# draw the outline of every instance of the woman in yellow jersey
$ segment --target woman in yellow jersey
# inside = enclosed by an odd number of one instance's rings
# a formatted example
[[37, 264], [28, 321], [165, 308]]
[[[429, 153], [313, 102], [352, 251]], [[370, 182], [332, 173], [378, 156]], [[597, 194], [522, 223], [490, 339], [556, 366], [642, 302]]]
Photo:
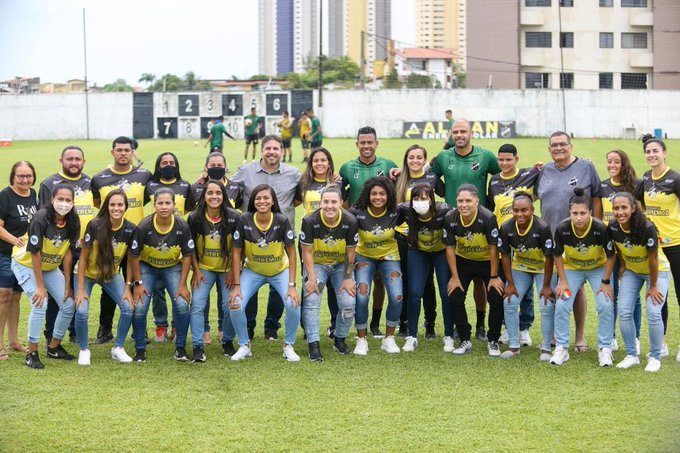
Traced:
[[283, 112], [283, 119], [273, 124], [280, 129], [280, 134], [282, 142], [284, 153], [282, 160], [284, 163], [286, 160], [286, 156], [288, 156], [288, 162], [292, 162], [292, 151], [291, 147], [292, 133], [292, 129], [294, 118], [290, 118], [288, 110]]
[[209, 300], [210, 291], [214, 286], [218, 288], [223, 302], [223, 311], [226, 315], [220, 328], [223, 333], [222, 344], [224, 355], [230, 357], [235, 353], [233, 342], [235, 335], [226, 305], [229, 299], [229, 293], [234, 284], [230, 266], [231, 244], [233, 235], [239, 216], [238, 212], [228, 206], [226, 189], [220, 181], [209, 180], [206, 184], [202, 195], [195, 210], [188, 216], [188, 222], [197, 251], [192, 258], [193, 273], [192, 284], [193, 295], [190, 314], [190, 320], [193, 350], [193, 362], [204, 362], [206, 359], [204, 351], [205, 310]]
[[[54, 187], [52, 193], [52, 203], [36, 213], [28, 229], [28, 238], [21, 247], [15, 245], [11, 266], [16, 278], [31, 302], [32, 306], [28, 321], [28, 332], [29, 350], [25, 362], [29, 368], [38, 369], [44, 368], [38, 354], [38, 344], [46, 312], [48, 291], [59, 306], [59, 311], [55, 322], [52, 340], [47, 349], [47, 358], [73, 360], [74, 356], [68, 353], [61, 345], [61, 341], [72, 319], [74, 310], [73, 292], [71, 283], [72, 255], [71, 249], [77, 243], [80, 233], [80, 221], [73, 208], [74, 190], [70, 185], [61, 184]], [[63, 263], [64, 273], [58, 268]]]
[[559, 281], [555, 289], [556, 300], [555, 315], [555, 333], [556, 347], [550, 360], [550, 364], [561, 365], [569, 360], [568, 348], [570, 341], [570, 319], [576, 294], [588, 280], [595, 298], [598, 315], [598, 362], [601, 367], [612, 366], [612, 355], [611, 344], [613, 337], [614, 314], [613, 293], [610, 281], [615, 259], [613, 245], [607, 234], [606, 227], [599, 219], [592, 217], [592, 199], [580, 188], [574, 188], [574, 196], [569, 200], [570, 217], [561, 222], [556, 228], [554, 236], [554, 259]]
[[[680, 174], [669, 167], [666, 162], [667, 152], [665, 143], [661, 140], [653, 138], [649, 135], [645, 135], [642, 139], [646, 160], [651, 169], [644, 173], [638, 197], [644, 204], [646, 217], [653, 222], [659, 231], [659, 245], [669, 262], [677, 300], [680, 304]], [[663, 306], [664, 334], [666, 330], [668, 313], [668, 303]], [[667, 345], [664, 340], [661, 353], [662, 357], [669, 354]], [[680, 363], [680, 347], [676, 358]]]
[[398, 209], [393, 183], [386, 177], [380, 176], [368, 179], [361, 191], [360, 195], [350, 212], [357, 217], [359, 229], [359, 238], [356, 254], [355, 273], [357, 284], [355, 324], [358, 331], [358, 338], [353, 354], [365, 356], [368, 352], [368, 343], [366, 338], [369, 296], [372, 282], [376, 271], [380, 273], [388, 294], [388, 304], [386, 316], [386, 336], [382, 339], [381, 350], [393, 354], [401, 352], [393, 336], [399, 320], [403, 298], [402, 276], [398, 246], [395, 237], [395, 228], [404, 221], [404, 214]]
[[[424, 167], [427, 161], [427, 150], [420, 145], [414, 144], [405, 151], [402, 167], [396, 183], [396, 189], [397, 203], [409, 202], [411, 198], [411, 190], [417, 184], [428, 184], [438, 196], [444, 196], [443, 183], [440, 178], [429, 169], [425, 171]], [[423, 297], [423, 306], [425, 310], [425, 338], [431, 339], [435, 338], [434, 328], [436, 317], [436, 297], [434, 285], [434, 272], [432, 269], [424, 286]], [[408, 225], [404, 223], [396, 228], [396, 237], [401, 259], [402, 283], [404, 288], [409, 288], [408, 277]], [[407, 322], [410, 305], [410, 304], [403, 304], [400, 319], [399, 336], [415, 336], [414, 332], [409, 332]]]
[[[137, 288], [138, 298], [142, 295], [140, 289], [133, 285], [139, 278], [139, 261], [132, 257], [131, 251], [139, 246], [138, 229], [134, 224], [123, 217], [128, 206], [127, 197], [122, 189], [115, 189], [108, 193], [96, 218], [87, 225], [78, 266], [78, 274], [74, 284], [76, 313], [75, 324], [80, 349], [78, 365], [90, 365], [90, 351], [88, 347], [88, 334], [89, 300], [94, 285], [98, 284], [118, 305], [121, 312], [117, 328], [117, 334], [114, 346], [111, 350], [111, 359], [124, 363], [132, 363], [132, 358], [125, 352], [123, 345], [132, 324], [133, 304], [132, 288]], [[129, 280], [126, 285], [118, 269], [127, 256], [127, 273]]]
[[639, 364], [639, 349], [636, 343], [635, 328], [632, 316], [636, 299], [638, 299], [643, 283], [647, 284], [646, 309], [650, 340], [650, 353], [645, 371], [656, 372], [661, 368], [661, 350], [663, 342], [663, 326], [661, 314], [670, 283], [669, 264], [663, 253], [659, 253], [658, 231], [654, 224], [645, 217], [632, 194], [622, 191], [613, 197], [613, 206], [615, 218], [609, 225], [608, 230], [611, 238], [616, 246], [621, 266], [621, 281], [619, 306], [621, 331], [626, 347], [627, 355], [617, 366], [617, 368], [628, 368]]
[[[246, 308], [250, 299], [260, 287], [268, 283], [278, 292], [284, 302], [285, 310], [285, 334], [283, 356], [288, 362], [296, 362], [300, 360], [294, 348], [297, 329], [300, 323], [300, 300], [295, 284], [297, 259], [294, 242], [295, 236], [293, 228], [288, 219], [281, 211], [276, 194], [268, 184], [260, 184], [254, 188], [248, 204], [247, 212], [241, 216], [233, 236], [232, 251], [232, 271], [234, 275], [234, 287], [230, 296], [230, 314], [234, 328], [239, 338], [239, 349], [230, 359], [236, 361], [251, 356], [250, 340], [247, 327]], [[246, 261], [243, 269], [238, 265], [243, 257]]]

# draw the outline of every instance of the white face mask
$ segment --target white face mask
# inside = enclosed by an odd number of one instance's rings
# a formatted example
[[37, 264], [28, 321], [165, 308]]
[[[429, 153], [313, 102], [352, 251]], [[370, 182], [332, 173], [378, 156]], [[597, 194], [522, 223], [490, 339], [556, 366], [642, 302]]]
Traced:
[[74, 203], [54, 201], [53, 206], [55, 210], [59, 215], [64, 216], [69, 213], [72, 209], [73, 208], [73, 204]]
[[427, 213], [429, 211], [430, 205], [430, 201], [428, 200], [413, 200], [412, 202], [412, 206], [415, 212], [419, 214], [419, 215], [423, 215]]

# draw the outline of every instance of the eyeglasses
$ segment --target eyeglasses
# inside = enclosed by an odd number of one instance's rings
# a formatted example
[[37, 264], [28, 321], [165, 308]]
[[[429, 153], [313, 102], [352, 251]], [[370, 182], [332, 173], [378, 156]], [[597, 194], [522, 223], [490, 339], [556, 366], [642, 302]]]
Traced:
[[27, 179], [32, 179], [35, 177], [31, 174], [24, 174], [26, 175], [15, 174], [15, 178], [20, 179], [24, 179], [29, 180]]
[[561, 143], [551, 143], [549, 146], [554, 149], [562, 148], [566, 148], [572, 145], [569, 143], [563, 142], [559, 142]]

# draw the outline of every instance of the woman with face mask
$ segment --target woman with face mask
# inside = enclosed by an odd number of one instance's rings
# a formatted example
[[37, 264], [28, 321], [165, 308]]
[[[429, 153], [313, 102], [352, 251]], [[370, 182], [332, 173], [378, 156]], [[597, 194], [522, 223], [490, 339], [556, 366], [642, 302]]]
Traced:
[[[52, 203], [36, 213], [28, 229], [28, 236], [23, 246], [15, 246], [12, 257], [12, 269], [18, 281], [31, 302], [32, 306], [28, 321], [28, 332], [29, 350], [25, 362], [29, 368], [38, 369], [44, 368], [38, 353], [38, 344], [46, 312], [48, 291], [59, 306], [52, 339], [47, 349], [47, 357], [52, 359], [73, 360], [75, 357], [67, 352], [61, 345], [61, 341], [71, 321], [74, 311], [73, 289], [71, 284], [72, 254], [71, 248], [75, 246], [80, 234], [80, 220], [73, 209], [74, 189], [67, 185], [58, 185], [53, 188]], [[64, 273], [58, 268], [63, 263]]]

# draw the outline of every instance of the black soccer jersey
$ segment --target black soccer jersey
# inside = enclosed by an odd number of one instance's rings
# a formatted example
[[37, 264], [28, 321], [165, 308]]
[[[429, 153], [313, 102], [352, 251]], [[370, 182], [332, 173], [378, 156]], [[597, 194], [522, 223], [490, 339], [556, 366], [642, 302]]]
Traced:
[[605, 265], [607, 258], [612, 256], [614, 253], [613, 245], [608, 236], [605, 225], [599, 219], [592, 217], [590, 223], [583, 235], [579, 236], [575, 233], [573, 226], [570, 219], [566, 219], [557, 226], [554, 236], [554, 245], [553, 256], [562, 256], [565, 269], [576, 270], [590, 270], [598, 268]]
[[351, 207], [350, 212], [356, 216], [358, 223], [359, 235], [359, 239], [357, 247], [357, 253], [364, 257], [377, 260], [400, 260], [397, 242], [395, 236], [395, 228], [405, 220], [403, 210], [398, 210], [392, 213], [385, 211], [379, 215], [374, 215], [369, 208], [365, 210], [361, 210]]
[[35, 215], [28, 229], [28, 239], [25, 243], [25, 247], [14, 247], [13, 256], [17, 262], [27, 267], [32, 268], [31, 253], [41, 252], [42, 271], [47, 271], [54, 270], [60, 266], [71, 244], [75, 245], [78, 241], [79, 237], [80, 227], [79, 220], [75, 220], [78, 224], [71, 228], [63, 227], [59, 227], [52, 221], [47, 218], [47, 213], [45, 209], [41, 209]]
[[551, 232], [549, 226], [537, 216], [533, 216], [529, 225], [523, 234], [519, 232], [516, 220], [513, 219], [503, 224], [500, 228], [500, 236], [498, 240], [498, 247], [500, 252], [505, 255], [512, 255], [512, 269], [523, 272], [532, 273], [544, 273], [545, 261], [545, 257], [553, 255], [553, 242]]
[[227, 250], [231, 250], [233, 234], [236, 228], [240, 214], [233, 209], [227, 208], [228, 218], [215, 221], [211, 220], [206, 213], [201, 213], [197, 211], [193, 211], [188, 218], [188, 222], [196, 247], [196, 251], [199, 267], [206, 270], [214, 272], [226, 272], [230, 270], [231, 266], [230, 253], [223, 255], [221, 244], [223, 235], [226, 235]]
[[[658, 233], [657, 229], [653, 223], [647, 219], [645, 226], [645, 233], [642, 241], [637, 240], [631, 235], [631, 231], [626, 231], [620, 226], [616, 220], [611, 221], [607, 229], [610, 239], [613, 241], [625, 263], [626, 268], [636, 273], [645, 275], [649, 275], [649, 270], [648, 251], [659, 250]], [[658, 263], [659, 271], [670, 271], [669, 263], [663, 252], [659, 251], [658, 256]]]
[[119, 173], [110, 168], [108, 168], [92, 177], [91, 188], [94, 199], [99, 199], [104, 200], [108, 193], [115, 189], [120, 188], [125, 192], [128, 199], [128, 208], [124, 217], [135, 224], [139, 224], [144, 217], [144, 199], [145, 187], [151, 177], [150, 172], [144, 169], [132, 169], [125, 173]]
[[[114, 275], [119, 272], [120, 263], [127, 253], [129, 248], [132, 253], [140, 247], [139, 240], [139, 230], [130, 220], [123, 219], [122, 225], [112, 231], [112, 242], [114, 253]], [[85, 271], [85, 277], [96, 281], [98, 273], [97, 262], [98, 249], [96, 237], [97, 233], [97, 221], [89, 223], [84, 236], [83, 247], [89, 247], [90, 251], [87, 264]]]
[[532, 196], [534, 192], [534, 188], [539, 174], [538, 170], [534, 168], [527, 168], [523, 169], [517, 169], [513, 177], [505, 177], [500, 173], [492, 176], [489, 183], [487, 201], [489, 209], [493, 211], [496, 217], [498, 225], [501, 226], [507, 221], [512, 218], [512, 205], [515, 193], [520, 192], [525, 192]]
[[346, 249], [356, 247], [359, 239], [358, 226], [358, 222], [355, 216], [342, 208], [337, 221], [335, 225], [330, 225], [324, 220], [321, 210], [316, 210], [311, 214], [303, 218], [302, 223], [300, 237], [300, 242], [305, 245], [309, 245], [313, 246], [314, 264], [332, 265], [344, 263], [346, 255]]
[[90, 177], [83, 173], [77, 178], [71, 178], [60, 172], [47, 177], [40, 185], [39, 194], [39, 207], [43, 208], [52, 203], [53, 188], [57, 185], [62, 184], [66, 184], [70, 186], [74, 189], [74, 208], [80, 219], [81, 227], [81, 239], [83, 238], [88, 223], [94, 218], [95, 214], [93, 196], [91, 188], [91, 181]]
[[[416, 177], [412, 177], [411, 181], [410, 181], [405, 193], [404, 202], [407, 202], [411, 200], [411, 192], [414, 187], [419, 184], [425, 184], [430, 185], [435, 193], [436, 194], [442, 197], [444, 196], [444, 184], [440, 177], [430, 170], [428, 171], [423, 171], [421, 175]], [[404, 235], [408, 235], [408, 224], [403, 223], [396, 228], [397, 232]]]
[[[620, 184], [615, 182], [610, 177], [601, 182], [600, 194], [602, 203], [603, 213], [603, 222], [606, 225], [614, 218], [613, 213], [613, 196], [617, 193], [623, 190]], [[639, 187], [641, 180], [637, 179], [633, 182], [635, 187]]]
[[233, 236], [233, 247], [244, 249], [245, 266], [252, 271], [267, 276], [274, 276], [285, 270], [289, 264], [288, 258], [285, 248], [294, 245], [295, 234], [286, 216], [280, 213], [271, 213], [270, 222], [264, 230], [260, 229], [254, 219], [254, 213], [248, 212], [241, 215], [236, 229]]
[[150, 201], [152, 212], [155, 212], [154, 205], [154, 195], [157, 190], [161, 188], [169, 188], [175, 193], [175, 214], [181, 216], [192, 210], [195, 206], [194, 199], [190, 184], [186, 180], [175, 180], [166, 184], [158, 181], [149, 181], [145, 190], [145, 197], [144, 205]]
[[657, 226], [659, 233], [659, 242], [661, 247], [666, 247], [680, 245], [680, 174], [668, 168], [667, 171], [657, 178], [652, 177], [651, 170], [646, 172], [643, 177], [643, 181], [641, 186], [644, 204], [646, 208], [646, 216]]
[[[321, 195], [322, 190], [328, 185], [327, 180], [321, 180], [314, 178], [307, 188], [303, 196], [304, 216], [309, 215], [320, 207]], [[301, 182], [300, 184], [300, 190], [302, 190]]]
[[[445, 245], [443, 239], [445, 223], [446, 223], [445, 216], [452, 209], [445, 203], [436, 203], [435, 214], [431, 217], [425, 220], [411, 221], [408, 227], [415, 226], [417, 221], [418, 232], [417, 237], [417, 245], [409, 244], [409, 247], [425, 252], [437, 252], [445, 250]], [[410, 209], [410, 203], [402, 203], [399, 209], [404, 211], [404, 215], [408, 220], [408, 213]]]
[[444, 235], [444, 243], [449, 246], [455, 246], [457, 256], [474, 261], [487, 261], [491, 259], [490, 250], [490, 245], [497, 245], [499, 233], [496, 219], [493, 213], [489, 210], [480, 205], [474, 218], [467, 225], [462, 219], [458, 209], [453, 209], [446, 215]]
[[[234, 209], [241, 209], [242, 201], [242, 188], [238, 183], [234, 183], [228, 180], [222, 182], [225, 188], [230, 207]], [[192, 193], [196, 206], [203, 195], [203, 191], [205, 187], [205, 184], [192, 184], [191, 188]]]
[[195, 247], [188, 224], [185, 220], [178, 216], [174, 215], [170, 226], [167, 230], [161, 230], [156, 221], [157, 214], [151, 214], [142, 220], [139, 225], [140, 248], [136, 250], [131, 250], [132, 256], [139, 256], [140, 261], [156, 268], [169, 268], [181, 262], [182, 258], [193, 255], [195, 251]]

